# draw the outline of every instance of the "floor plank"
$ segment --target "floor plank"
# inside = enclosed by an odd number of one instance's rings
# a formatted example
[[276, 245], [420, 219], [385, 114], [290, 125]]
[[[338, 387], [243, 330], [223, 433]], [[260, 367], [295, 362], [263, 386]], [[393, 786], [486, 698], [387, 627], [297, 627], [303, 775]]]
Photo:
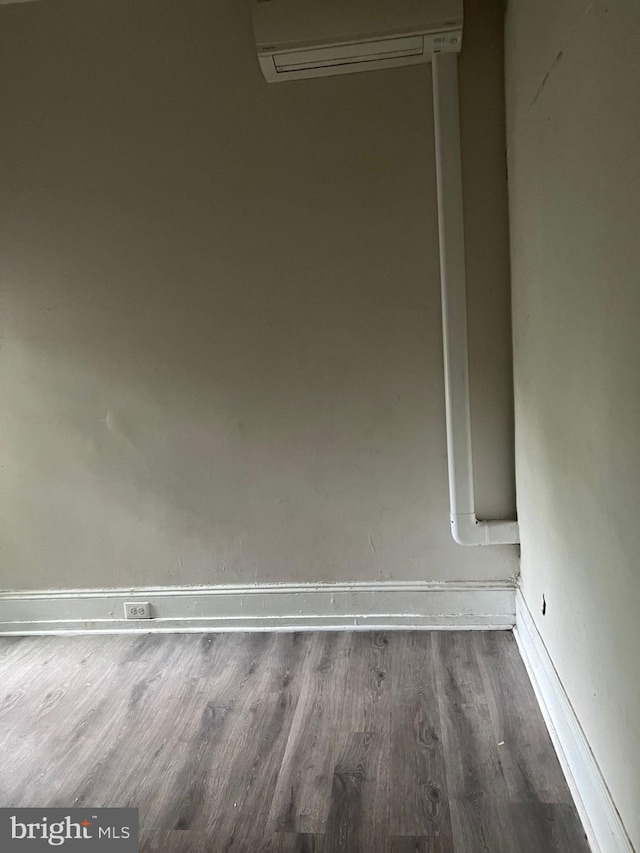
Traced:
[[477, 637], [477, 657], [484, 683], [490, 717], [510, 800], [527, 802], [571, 802], [563, 774], [558, 763], [548, 761], [549, 752], [553, 747], [534, 694], [531, 688], [519, 652], [510, 635], [502, 632], [484, 632]]
[[325, 832], [326, 846], [333, 851], [365, 850], [363, 826], [365, 819], [365, 811], [363, 801], [363, 786], [367, 771], [367, 753], [369, 744], [376, 735], [369, 733], [351, 733], [334, 768], [330, 810]]
[[413, 633], [399, 635], [394, 647], [392, 670], [392, 690], [394, 698], [392, 724], [391, 774], [394, 781], [394, 809], [389, 831], [392, 836], [426, 836], [431, 840], [427, 849], [436, 853], [452, 850], [452, 831], [441, 720], [437, 696], [437, 683], [433, 652], [434, 634], [423, 636]]
[[501, 764], [477, 654], [479, 643], [477, 635], [463, 632], [433, 634], [433, 658], [437, 681], [437, 692], [446, 761], [449, 803], [457, 853], [513, 853], [518, 850], [517, 833], [509, 803], [509, 795]]

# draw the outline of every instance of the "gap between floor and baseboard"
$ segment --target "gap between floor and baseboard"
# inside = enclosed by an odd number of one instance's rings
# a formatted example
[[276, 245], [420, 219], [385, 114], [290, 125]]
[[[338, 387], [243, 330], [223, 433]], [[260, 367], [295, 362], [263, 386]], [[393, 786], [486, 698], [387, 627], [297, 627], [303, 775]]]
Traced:
[[634, 853], [633, 847], [614, 803], [613, 799], [577, 717], [520, 589], [516, 593], [516, 624], [514, 634], [554, 746], [577, 808], [593, 853]]
[[[405, 582], [238, 585], [232, 586], [156, 587], [123, 589], [45, 590], [34, 591], [0, 592], [0, 634], [18, 634], [84, 632], [119, 632], [269, 630], [447, 629], [509, 630], [515, 623], [515, 583], [510, 580], [500, 581], [436, 582]], [[150, 602], [152, 617], [148, 620], [124, 620], [125, 601]]]

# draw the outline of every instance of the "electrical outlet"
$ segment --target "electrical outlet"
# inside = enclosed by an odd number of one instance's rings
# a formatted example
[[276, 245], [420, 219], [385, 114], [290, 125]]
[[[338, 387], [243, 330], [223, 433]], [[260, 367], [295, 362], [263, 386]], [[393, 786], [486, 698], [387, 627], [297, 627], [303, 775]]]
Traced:
[[150, 603], [148, 602], [124, 602], [125, 619], [151, 619]]

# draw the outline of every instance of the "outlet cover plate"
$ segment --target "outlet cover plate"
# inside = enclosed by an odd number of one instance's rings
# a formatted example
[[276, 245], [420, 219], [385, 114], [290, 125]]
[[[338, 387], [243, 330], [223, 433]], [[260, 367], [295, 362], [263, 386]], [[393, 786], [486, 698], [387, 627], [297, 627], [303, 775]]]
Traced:
[[150, 619], [151, 617], [150, 602], [124, 602], [125, 619]]

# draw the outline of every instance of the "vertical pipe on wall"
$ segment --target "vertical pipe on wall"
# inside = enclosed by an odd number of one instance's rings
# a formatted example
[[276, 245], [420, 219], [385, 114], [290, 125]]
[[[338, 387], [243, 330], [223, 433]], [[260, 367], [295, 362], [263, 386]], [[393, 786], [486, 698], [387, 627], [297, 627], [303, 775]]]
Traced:
[[456, 542], [463, 545], [515, 544], [519, 542], [518, 521], [480, 521], [476, 518], [474, 497], [469, 378], [465, 256], [460, 133], [457, 58], [456, 53], [440, 53], [434, 55], [432, 68], [441, 280], [445, 382], [445, 395], [451, 531]]

